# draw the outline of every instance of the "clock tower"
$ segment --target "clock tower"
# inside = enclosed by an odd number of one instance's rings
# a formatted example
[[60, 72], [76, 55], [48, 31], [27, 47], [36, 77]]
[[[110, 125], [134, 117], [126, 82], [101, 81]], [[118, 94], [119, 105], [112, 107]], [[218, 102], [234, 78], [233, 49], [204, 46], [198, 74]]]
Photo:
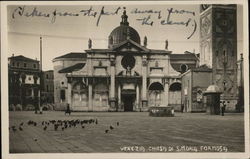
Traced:
[[205, 4], [200, 6], [200, 53], [201, 51], [200, 60], [200, 64], [202, 65], [206, 64], [208, 67], [212, 68], [212, 78], [213, 84], [216, 84], [220, 89], [223, 92], [221, 96], [221, 100], [226, 101], [227, 105], [227, 110], [235, 110], [235, 106], [237, 102], [238, 95], [237, 90], [237, 27], [237, 18], [236, 20], [237, 12], [237, 5], [231, 4], [233, 5], [207, 5]]

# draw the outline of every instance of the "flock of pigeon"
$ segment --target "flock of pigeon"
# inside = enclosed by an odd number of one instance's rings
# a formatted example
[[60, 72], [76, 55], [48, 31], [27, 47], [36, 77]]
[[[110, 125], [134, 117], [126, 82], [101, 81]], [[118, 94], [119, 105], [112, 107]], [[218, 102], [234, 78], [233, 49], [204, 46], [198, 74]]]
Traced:
[[[55, 130], [53, 131], [59, 131], [59, 130], [63, 131], [67, 129], [68, 128], [77, 128], [78, 126], [84, 129], [86, 125], [93, 124], [98, 124], [98, 120], [97, 119], [93, 119], [83, 120], [75, 119], [77, 120], [56, 120], [42, 121], [41, 124], [42, 127], [45, 132], [48, 128], [49, 127], [53, 127], [51, 128]], [[12, 126], [8, 129], [11, 130], [14, 132], [18, 131], [16, 130], [23, 131], [24, 121], [17, 126]], [[35, 126], [35, 128], [38, 124], [37, 122], [30, 120], [27, 123], [28, 126]], [[106, 133], [107, 133], [115, 128], [114, 126], [110, 125], [109, 128], [104, 131]], [[121, 124], [118, 122], [116, 122], [116, 126], [118, 126]]]

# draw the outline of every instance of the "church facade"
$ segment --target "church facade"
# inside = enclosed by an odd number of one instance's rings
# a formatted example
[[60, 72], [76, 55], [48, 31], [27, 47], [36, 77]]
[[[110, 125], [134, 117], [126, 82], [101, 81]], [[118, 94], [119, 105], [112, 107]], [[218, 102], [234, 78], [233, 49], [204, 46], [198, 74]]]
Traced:
[[180, 110], [181, 98], [181, 79], [180, 74], [191, 68], [195, 68], [198, 63], [198, 57], [193, 53], [186, 53], [179, 56], [168, 50], [168, 40], [164, 49], [160, 50], [151, 49], [147, 48], [147, 37], [145, 37], [141, 46], [141, 38], [137, 31], [129, 25], [128, 18], [125, 10], [121, 18], [120, 26], [116, 27], [110, 34], [108, 38], [108, 49], [96, 49], [92, 48], [92, 42], [89, 38], [89, 49], [82, 53], [71, 53], [58, 57], [53, 60], [54, 66], [54, 87], [55, 104], [58, 109], [64, 109], [68, 103], [73, 111], [147, 111], [149, 107], [156, 106], [166, 106], [171, 105]]

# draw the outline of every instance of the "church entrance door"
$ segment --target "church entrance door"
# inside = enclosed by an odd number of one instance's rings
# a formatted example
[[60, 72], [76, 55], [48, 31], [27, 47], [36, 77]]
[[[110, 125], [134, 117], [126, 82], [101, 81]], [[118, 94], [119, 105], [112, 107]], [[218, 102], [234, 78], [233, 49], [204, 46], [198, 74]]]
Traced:
[[135, 98], [133, 94], [132, 96], [131, 94], [129, 95], [123, 95], [124, 110], [124, 111], [129, 112], [129, 111], [133, 111], [133, 107]]
[[124, 111], [129, 112], [129, 111], [133, 111], [133, 106], [134, 108], [136, 94], [134, 90], [123, 90], [122, 93], [122, 100], [124, 107]]

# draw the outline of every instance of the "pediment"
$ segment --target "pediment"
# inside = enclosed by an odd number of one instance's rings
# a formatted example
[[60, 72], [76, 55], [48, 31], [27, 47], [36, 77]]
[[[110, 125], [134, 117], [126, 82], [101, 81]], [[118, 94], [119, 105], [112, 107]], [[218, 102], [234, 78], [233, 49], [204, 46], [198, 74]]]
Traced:
[[141, 51], [146, 52], [150, 51], [146, 48], [137, 43], [130, 39], [127, 40], [119, 44], [112, 49], [113, 51], [126, 52], [143, 52]]

